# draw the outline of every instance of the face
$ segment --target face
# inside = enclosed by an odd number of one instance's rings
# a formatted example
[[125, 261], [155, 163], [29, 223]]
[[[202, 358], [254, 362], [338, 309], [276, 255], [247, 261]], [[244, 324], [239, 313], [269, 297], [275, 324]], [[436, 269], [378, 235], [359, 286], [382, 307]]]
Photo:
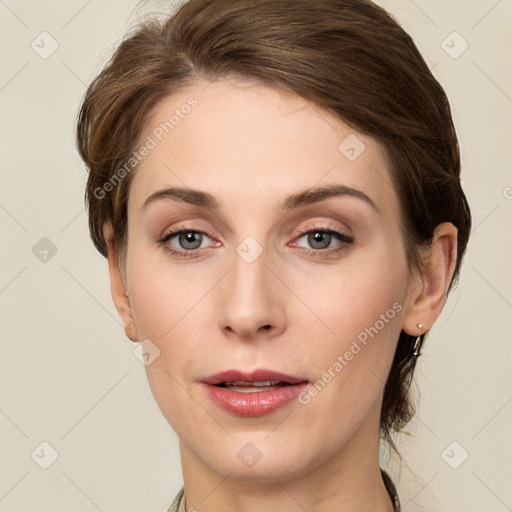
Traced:
[[[145, 368], [150, 385], [160, 409], [179, 436], [183, 456], [230, 478], [260, 480], [285, 479], [304, 474], [359, 444], [370, 443], [377, 449], [380, 408], [384, 385], [402, 326], [410, 289], [409, 273], [401, 229], [398, 197], [392, 186], [385, 151], [374, 139], [357, 132], [305, 100], [250, 81], [225, 78], [209, 84], [203, 81], [159, 103], [148, 120], [140, 140], [151, 146], [132, 178], [128, 208], [128, 243], [125, 271], [130, 305], [139, 341], [148, 340], [158, 348], [159, 356]], [[244, 375], [215, 375], [232, 369], [247, 374], [262, 369], [274, 372], [244, 376], [267, 386], [241, 386]]]

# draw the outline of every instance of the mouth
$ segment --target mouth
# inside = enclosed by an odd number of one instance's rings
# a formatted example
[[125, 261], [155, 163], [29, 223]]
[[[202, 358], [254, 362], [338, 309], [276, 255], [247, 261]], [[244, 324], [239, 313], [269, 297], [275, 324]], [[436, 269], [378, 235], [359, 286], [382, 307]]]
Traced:
[[237, 370], [230, 370], [216, 374], [206, 378], [202, 382], [208, 395], [217, 406], [230, 413], [239, 416], [253, 417], [266, 415], [292, 402], [304, 390], [308, 383], [307, 379], [270, 370], [261, 369], [250, 372], [244, 372]]
[[292, 384], [287, 382], [279, 381], [263, 381], [259, 382], [222, 382], [214, 386], [224, 388], [232, 392], [249, 393], [261, 392], [275, 389], [281, 387], [287, 386], [291, 386]]
[[241, 388], [243, 392], [247, 392], [247, 388], [257, 388], [252, 391], [262, 391], [262, 388], [288, 386], [308, 382], [307, 379], [287, 374], [272, 370], [262, 369], [258, 369], [248, 372], [237, 370], [228, 370], [210, 376], [204, 379], [203, 382], [210, 385], [221, 387], [234, 387]]

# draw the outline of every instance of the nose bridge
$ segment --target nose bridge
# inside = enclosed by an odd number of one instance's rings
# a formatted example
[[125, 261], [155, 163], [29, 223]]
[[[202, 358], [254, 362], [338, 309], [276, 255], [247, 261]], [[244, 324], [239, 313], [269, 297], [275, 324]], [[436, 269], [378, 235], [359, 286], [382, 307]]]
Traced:
[[233, 296], [237, 298], [237, 303], [242, 305], [245, 304], [248, 306], [252, 303], [257, 302], [266, 302], [270, 300], [268, 292], [268, 271], [266, 267], [266, 256], [262, 254], [257, 257], [254, 261], [249, 262], [238, 254], [234, 257], [233, 266], [233, 270], [231, 274], [231, 287]]
[[283, 320], [281, 305], [277, 296], [276, 287], [272, 285], [271, 280], [275, 278], [267, 266], [269, 258], [262, 246], [253, 239], [249, 236], [237, 246], [232, 259], [232, 269], [227, 278], [223, 289], [222, 306], [219, 318], [221, 329], [232, 331], [243, 337], [254, 337], [259, 330], [269, 331], [269, 326], [275, 330], [280, 328]]

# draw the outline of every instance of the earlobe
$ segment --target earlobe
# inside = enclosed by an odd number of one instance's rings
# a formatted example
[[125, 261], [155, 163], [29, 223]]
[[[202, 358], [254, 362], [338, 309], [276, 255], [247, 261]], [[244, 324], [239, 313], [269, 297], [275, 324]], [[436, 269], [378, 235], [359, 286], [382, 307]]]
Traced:
[[138, 342], [139, 338], [133, 317], [128, 291], [127, 291], [118, 259], [118, 254], [114, 239], [113, 232], [111, 225], [107, 224], [103, 227], [103, 232], [107, 245], [109, 274], [110, 278], [111, 294], [116, 308], [123, 322], [125, 334], [131, 341]]
[[439, 316], [444, 306], [456, 263], [457, 255], [457, 228], [448, 221], [437, 226], [434, 232], [432, 243], [423, 257], [423, 267], [416, 274], [407, 302], [406, 312], [403, 318], [403, 331], [412, 336], [419, 336], [418, 324], [422, 325], [423, 332], [428, 331]]

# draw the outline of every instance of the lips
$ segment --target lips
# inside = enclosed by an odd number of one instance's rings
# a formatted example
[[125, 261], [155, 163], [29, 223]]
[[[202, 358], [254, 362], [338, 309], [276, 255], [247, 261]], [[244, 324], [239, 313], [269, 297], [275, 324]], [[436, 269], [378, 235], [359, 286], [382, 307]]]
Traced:
[[230, 370], [210, 376], [202, 381], [207, 394], [214, 403], [225, 411], [238, 416], [253, 417], [262, 416], [271, 413], [293, 401], [304, 390], [308, 383], [306, 379], [270, 370], [261, 369], [250, 372], [243, 372], [236, 370]]

